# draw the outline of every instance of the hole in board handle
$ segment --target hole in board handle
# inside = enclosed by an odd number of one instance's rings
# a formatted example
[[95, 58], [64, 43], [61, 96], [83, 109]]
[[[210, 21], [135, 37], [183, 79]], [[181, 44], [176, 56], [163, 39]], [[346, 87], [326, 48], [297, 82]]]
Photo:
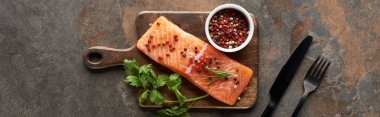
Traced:
[[93, 52], [92, 52], [88, 54], [88, 61], [93, 64], [99, 64], [102, 60], [102, 54]]

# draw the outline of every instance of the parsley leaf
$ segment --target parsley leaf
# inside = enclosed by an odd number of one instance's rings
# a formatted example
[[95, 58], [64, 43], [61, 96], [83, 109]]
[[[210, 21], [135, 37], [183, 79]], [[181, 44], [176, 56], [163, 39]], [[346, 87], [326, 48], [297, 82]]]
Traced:
[[140, 81], [142, 86], [143, 86], [144, 89], [148, 89], [149, 85], [150, 85], [148, 81], [147, 81], [145, 77], [141, 76], [139, 77], [139, 81]]
[[178, 89], [181, 83], [181, 78], [180, 80], [179, 74], [171, 74], [167, 79], [166, 83], [169, 89], [172, 90]]
[[138, 77], [130, 75], [131, 76], [127, 76], [125, 80], [125, 82], [130, 84], [131, 86], [138, 87], [142, 86], [142, 85]]
[[139, 64], [135, 61], [137, 60], [131, 60], [125, 59], [124, 62], [123, 61], [125, 71], [124, 71], [126, 75], [131, 75], [138, 76], [139, 74]]
[[157, 105], [161, 105], [164, 101], [164, 100], [161, 94], [156, 90], [152, 90], [149, 97], [150, 101], [156, 104]]
[[179, 75], [175, 73], [176, 74], [172, 74], [168, 77], [170, 78], [167, 78], [166, 84], [170, 91], [174, 92], [176, 96], [178, 101], [179, 101], [180, 106], [182, 106], [185, 102], [186, 98], [187, 99], [184, 95], [183, 96], [179, 90], [181, 82], [181, 79]]
[[[155, 73], [152, 68], [151, 65], [152, 64], [146, 64], [148, 65], [144, 65], [140, 67], [139, 72], [140, 76], [140, 80], [142, 83], [144, 88], [149, 87], [151, 85], [155, 87], [157, 81]], [[144, 80], [146, 81], [141, 81]]]
[[175, 106], [175, 107], [164, 109], [158, 111], [158, 117], [189, 117], [189, 113], [187, 112], [188, 108], [184, 107], [179, 107]]
[[156, 85], [156, 89], [157, 88], [164, 86], [166, 83], [166, 79], [170, 78], [169, 77], [168, 75], [160, 75], [157, 77], [157, 81], [155, 87]]
[[150, 90], [145, 90], [141, 95], [139, 98], [139, 104], [142, 104], [148, 97]]

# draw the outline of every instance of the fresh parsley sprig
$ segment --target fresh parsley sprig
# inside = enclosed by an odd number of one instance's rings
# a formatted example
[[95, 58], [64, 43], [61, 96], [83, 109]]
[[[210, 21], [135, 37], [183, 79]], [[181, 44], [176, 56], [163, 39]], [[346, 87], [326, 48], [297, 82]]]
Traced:
[[[186, 103], [200, 100], [209, 96], [210, 95], [206, 94], [205, 95], [193, 98], [187, 99], [186, 99], [182, 102]], [[164, 100], [165, 105], [166, 104], [179, 103], [179, 101], [176, 101]]]
[[156, 75], [150, 64], [141, 66], [135, 61], [137, 60], [126, 60], [128, 59], [124, 60], [124, 67], [125, 71], [124, 71], [127, 76], [125, 80], [125, 82], [135, 87], [143, 87], [144, 91], [143, 92], [139, 98], [139, 104], [142, 104], [147, 98], [151, 102], [157, 105], [162, 105], [164, 101], [163, 96], [159, 93], [157, 89], [165, 85], [165, 80], [161, 75], [156, 78]]
[[178, 107], [179, 106], [175, 106], [171, 108], [162, 109], [157, 112], [158, 113], [158, 117], [190, 117], [189, 113], [188, 112], [188, 111], [192, 105], [193, 105], [195, 101], [191, 101], [193, 102], [189, 105], [191, 106], [186, 107], [182, 106]]
[[175, 95], [181, 107], [185, 102], [183, 101], [187, 99], [182, 93], [181, 95], [181, 92], [179, 90], [180, 86], [182, 82], [180, 77], [179, 75], [175, 73], [176, 74], [172, 74], [167, 78], [166, 83], [167, 86], [170, 91], [174, 92]]
[[[150, 64], [140, 66], [135, 60], [129, 60], [125, 59], [124, 62], [125, 73], [126, 75], [125, 82], [130, 85], [138, 88], [142, 87], [144, 90], [140, 96], [138, 100], [140, 105], [147, 100], [157, 105], [161, 105], [164, 103], [170, 104], [174, 103], [178, 103], [180, 105], [170, 108], [163, 109], [158, 111], [158, 116], [163, 117], [189, 117], [188, 109], [192, 106], [194, 102], [200, 100], [209, 96], [208, 94], [194, 98], [188, 99], [180, 92], [180, 86], [182, 82], [180, 76], [176, 73], [169, 75], [160, 75], [156, 76], [156, 75]], [[176, 95], [177, 101], [171, 101], [165, 100], [158, 90], [158, 88], [165, 86]], [[186, 106], [185, 104], [191, 102], [192, 102], [190, 106]]]

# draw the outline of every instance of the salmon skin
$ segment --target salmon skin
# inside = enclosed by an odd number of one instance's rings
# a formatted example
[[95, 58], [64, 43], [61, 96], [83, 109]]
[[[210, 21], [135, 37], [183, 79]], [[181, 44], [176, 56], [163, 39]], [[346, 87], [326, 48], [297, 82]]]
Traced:
[[[228, 105], [234, 105], [247, 86], [253, 74], [253, 71], [247, 67], [230, 58], [207, 43], [196, 37], [186, 32], [164, 17], [160, 16], [137, 42], [137, 48], [153, 60], [167, 68], [179, 74], [190, 82], [216, 99]], [[206, 76], [217, 76], [212, 71], [204, 69], [206, 67], [230, 73], [235, 75], [218, 80], [216, 82], [210, 83], [216, 78], [209, 78]]]

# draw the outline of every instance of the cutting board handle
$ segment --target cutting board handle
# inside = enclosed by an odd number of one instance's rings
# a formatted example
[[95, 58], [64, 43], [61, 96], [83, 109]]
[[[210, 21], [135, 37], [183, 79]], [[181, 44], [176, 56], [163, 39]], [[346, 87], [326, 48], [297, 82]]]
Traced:
[[95, 46], [87, 49], [83, 54], [83, 63], [88, 67], [92, 69], [99, 69], [113, 66], [122, 65], [124, 59], [128, 58], [132, 58], [133, 55], [130, 54], [137, 53], [132, 51], [136, 51], [135, 46], [131, 47], [127, 49], [118, 49], [101, 46]]

